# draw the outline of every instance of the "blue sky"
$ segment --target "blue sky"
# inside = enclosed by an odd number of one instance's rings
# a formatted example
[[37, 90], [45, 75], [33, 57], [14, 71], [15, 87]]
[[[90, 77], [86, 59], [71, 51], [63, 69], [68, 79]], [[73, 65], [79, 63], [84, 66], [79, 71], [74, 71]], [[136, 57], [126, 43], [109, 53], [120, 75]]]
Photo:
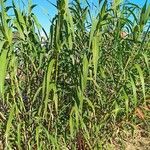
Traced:
[[[38, 5], [35, 9], [34, 11], [37, 15], [37, 18], [38, 16], [40, 22], [46, 30], [49, 30], [49, 25], [50, 25], [49, 21], [49, 17], [51, 20], [52, 18], [56, 12], [56, 11], [55, 7], [50, 4], [47, 0], [34, 0], [32, 1]], [[145, 2], [145, 0], [128, 0], [131, 2], [140, 5], [138, 6], [143, 6], [143, 5]], [[88, 1], [90, 4], [98, 2], [98, 0], [88, 0]], [[50, 0], [48, 1], [52, 1], [51, 2], [56, 4], [56, 0]], [[48, 12], [49, 16], [45, 14], [47, 14]], [[150, 0], [147, 1], [150, 3]], [[83, 1], [85, 0], [80, 0]]]
[[[52, 3], [56, 4], [56, 1], [58, 0], [32, 0], [34, 4], [38, 4], [37, 5], [34, 9], [34, 12], [38, 18], [39, 21], [46, 31], [49, 31], [50, 21], [56, 13], [56, 11], [55, 7], [48, 2], [49, 1]], [[137, 4], [142, 7], [145, 2], [145, 0], [127, 0], [133, 3]], [[98, 2], [98, 0], [88, 0], [88, 1], [90, 4]], [[7, 0], [7, 3], [8, 5], [11, 4], [11, 0]], [[15, 2], [17, 2], [22, 1], [20, 0], [15, 0]], [[25, 2], [27, 2], [27, 0], [23, 0]], [[148, 0], [148, 3], [150, 3], [150, 0]], [[93, 10], [91, 11], [94, 11], [94, 6], [93, 8], [92, 6]], [[85, 0], [81, 0], [79, 1], [83, 1]], [[111, 1], [113, 0], [109, 0]]]

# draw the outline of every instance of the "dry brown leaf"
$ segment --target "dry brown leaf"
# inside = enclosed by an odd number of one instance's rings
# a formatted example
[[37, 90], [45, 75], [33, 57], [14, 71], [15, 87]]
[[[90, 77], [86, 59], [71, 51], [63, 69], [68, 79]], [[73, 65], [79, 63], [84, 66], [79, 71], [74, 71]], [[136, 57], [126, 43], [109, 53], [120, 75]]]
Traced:
[[144, 120], [144, 114], [142, 110], [138, 107], [135, 109], [135, 113], [140, 119]]

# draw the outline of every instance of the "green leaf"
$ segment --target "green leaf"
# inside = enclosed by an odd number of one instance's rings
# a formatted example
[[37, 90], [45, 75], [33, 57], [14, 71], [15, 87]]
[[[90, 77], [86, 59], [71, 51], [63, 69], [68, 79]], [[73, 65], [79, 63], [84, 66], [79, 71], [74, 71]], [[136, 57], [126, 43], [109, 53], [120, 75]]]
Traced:
[[130, 81], [132, 88], [134, 101], [134, 106], [136, 109], [137, 105], [137, 99], [138, 101], [137, 96], [137, 91], [136, 93], [137, 89], [136, 91], [136, 86], [134, 81], [131, 75], [130, 76]]
[[91, 47], [92, 40], [94, 36], [94, 35], [98, 22], [98, 20], [97, 19], [93, 19], [92, 24], [92, 25], [90, 33], [89, 46], [89, 50]]
[[1, 52], [3, 47], [6, 41], [0, 41], [0, 54]]
[[93, 62], [94, 67], [94, 71], [95, 81], [96, 79], [97, 73], [97, 69], [99, 57], [100, 51], [100, 41], [99, 43], [100, 37], [98, 35], [93, 37], [92, 46]]
[[45, 95], [44, 98], [44, 106], [45, 104], [44, 110], [43, 117], [46, 116], [47, 112], [47, 107], [49, 98], [49, 94], [50, 92], [53, 88], [53, 83], [50, 83], [53, 81], [51, 80], [53, 69], [55, 68], [53, 68], [55, 60], [54, 59], [50, 61], [48, 65], [47, 72], [46, 71], [44, 82], [47, 82], [43, 84], [43, 88], [45, 89], [45, 92], [42, 94]]
[[3, 96], [4, 94], [4, 85], [6, 74], [8, 62], [7, 57], [7, 51], [5, 50], [3, 50], [0, 56], [0, 96]]
[[88, 62], [86, 54], [85, 53], [83, 60], [83, 72], [81, 78], [82, 76], [82, 90], [84, 93], [84, 91], [86, 87], [88, 74]]
[[72, 109], [70, 113], [69, 123], [70, 129], [70, 135], [72, 139], [74, 136], [74, 122], [73, 115], [75, 111], [75, 107], [72, 107]]
[[126, 112], [127, 120], [129, 116], [129, 100], [128, 95], [125, 90], [124, 88], [123, 90], [124, 96], [123, 96], [125, 100], [125, 104]]
[[12, 125], [12, 121], [15, 113], [15, 106], [14, 104], [10, 110], [8, 121], [7, 121], [5, 134], [6, 138], [6, 142], [7, 144], [9, 133], [10, 135], [10, 130]]
[[141, 82], [142, 88], [144, 99], [144, 101], [146, 97], [145, 92], [145, 88], [144, 75], [142, 70], [139, 64], [135, 64], [135, 66], [139, 74]]

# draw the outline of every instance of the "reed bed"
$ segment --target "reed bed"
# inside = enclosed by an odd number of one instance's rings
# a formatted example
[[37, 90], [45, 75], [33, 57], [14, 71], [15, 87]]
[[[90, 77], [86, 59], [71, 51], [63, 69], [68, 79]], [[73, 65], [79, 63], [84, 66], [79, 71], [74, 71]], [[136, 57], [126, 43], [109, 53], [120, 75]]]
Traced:
[[[142, 149], [150, 146], [149, 136], [150, 118], [150, 17], [150, 4], [146, 1], [142, 7], [132, 3], [115, 0], [111, 5], [106, 0], [98, 2], [96, 15], [92, 15], [90, 4], [86, 0], [84, 3], [78, 0], [69, 1], [67, 0], [57, 0], [56, 6], [57, 12], [49, 25], [51, 30], [47, 33], [40, 23], [33, 11], [34, 7], [38, 7], [29, 0], [28, 5], [25, 9], [19, 8], [18, 4], [13, 0], [10, 6], [6, 5], [7, 0], [0, 0], [0, 86], [0, 149], [36, 150], [62, 150], [75, 150], [126, 149], [130, 142], [134, 147], [138, 146]], [[144, 138], [145, 144], [141, 147], [140, 143]], [[42, 31], [45, 35], [45, 42], [43, 43]], [[13, 17], [8, 13], [9, 11], [13, 12]]]

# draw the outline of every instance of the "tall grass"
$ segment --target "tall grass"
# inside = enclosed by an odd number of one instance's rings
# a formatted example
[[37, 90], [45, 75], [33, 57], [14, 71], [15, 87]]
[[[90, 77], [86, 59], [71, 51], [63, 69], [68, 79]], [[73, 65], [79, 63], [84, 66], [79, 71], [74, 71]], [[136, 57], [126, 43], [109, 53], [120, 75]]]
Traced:
[[[25, 9], [20, 9], [14, 0], [11, 6], [6, 6], [6, 0], [1, 0], [0, 25], [0, 124], [0, 140], [2, 149], [77, 149], [81, 150], [86, 149], [123, 149], [125, 145], [125, 140], [135, 135], [136, 130], [140, 130], [149, 139], [150, 111], [150, 36], [150, 4], [146, 2], [142, 8], [132, 3], [124, 3], [115, 0], [111, 7], [107, 1], [99, 1], [99, 6], [97, 6], [98, 13], [93, 16], [88, 1], [83, 6], [79, 0], [74, 0], [70, 3], [66, 0], [57, 0], [56, 8], [58, 12], [51, 21], [49, 34], [43, 29], [33, 11], [35, 5], [30, 1]], [[45, 33], [46, 41], [43, 46], [41, 32]], [[10, 8], [15, 16], [10, 16], [8, 12]], [[123, 32], [128, 33], [123, 37]]]

